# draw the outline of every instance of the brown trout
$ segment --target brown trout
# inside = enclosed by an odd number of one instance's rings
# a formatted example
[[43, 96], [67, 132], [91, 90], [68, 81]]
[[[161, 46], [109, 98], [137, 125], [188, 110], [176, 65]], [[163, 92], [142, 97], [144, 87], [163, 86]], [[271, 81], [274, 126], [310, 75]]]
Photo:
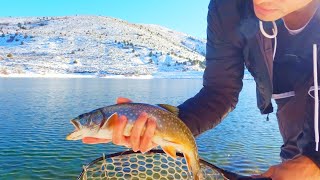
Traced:
[[193, 178], [197, 180], [202, 178], [203, 176], [200, 168], [198, 152], [195, 140], [190, 130], [178, 117], [178, 109], [172, 106], [163, 104], [157, 106], [153, 105], [138, 103], [126, 103], [124, 104], [120, 104], [103, 107], [81, 115], [70, 121], [75, 126], [75, 131], [69, 134], [66, 138], [68, 140], [79, 140], [85, 137], [91, 137], [105, 139], [112, 139], [113, 128], [114, 122], [119, 118], [117, 117], [123, 115], [127, 117], [128, 121], [124, 131], [124, 136], [130, 136], [131, 130], [134, 122], [142, 112], [146, 112], [149, 116], [155, 118], [157, 125], [152, 141], [156, 144], [160, 145], [164, 152], [173, 158], [176, 158], [176, 150], [183, 153], [187, 163], [189, 171], [193, 173]]

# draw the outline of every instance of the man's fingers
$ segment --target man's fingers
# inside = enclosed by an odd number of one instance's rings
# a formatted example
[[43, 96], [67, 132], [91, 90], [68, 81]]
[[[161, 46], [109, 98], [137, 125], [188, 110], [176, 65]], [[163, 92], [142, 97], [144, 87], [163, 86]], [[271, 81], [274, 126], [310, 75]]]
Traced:
[[153, 142], [152, 144], [152, 139], [154, 135], [156, 128], [156, 122], [153, 118], [149, 118], [147, 122], [146, 129], [142, 138], [140, 145], [140, 150], [142, 153], [146, 152], [150, 150], [155, 146], [156, 146]]
[[144, 150], [141, 150], [142, 155], [143, 154], [157, 147], [158, 146], [160, 145], [153, 143], [149, 143], [148, 148]]
[[[124, 116], [120, 116], [118, 120], [115, 123], [113, 131], [112, 140], [115, 145], [123, 145], [129, 148], [132, 148], [135, 152], [139, 150], [142, 152], [146, 152], [153, 148], [157, 146], [156, 144], [152, 143], [152, 138], [154, 135], [156, 127], [156, 121], [153, 119], [148, 119], [148, 114], [144, 112], [143, 111], [135, 122], [131, 131], [131, 133], [130, 137], [128, 137], [124, 136], [124, 133], [125, 127], [128, 121], [126, 117]], [[93, 144], [97, 142], [96, 140], [87, 139], [83, 141], [87, 143]], [[145, 126], [146, 127], [143, 135], [142, 137], [142, 133]]]
[[107, 143], [111, 142], [111, 139], [102, 139], [90, 137], [86, 137], [82, 139], [82, 142], [86, 144], [94, 144]]
[[133, 127], [131, 131], [130, 140], [132, 147], [133, 151], [135, 151], [135, 152], [139, 150], [140, 141], [140, 137], [142, 132], [142, 130], [145, 126], [146, 121], [147, 123], [148, 117], [147, 113], [143, 112], [144, 113], [141, 113], [137, 120], [135, 122]]
[[130, 137], [124, 136], [123, 141], [123, 145], [128, 148], [132, 148], [130, 141]]
[[124, 130], [127, 123], [127, 118], [124, 116], [120, 116], [118, 120], [116, 121], [114, 126], [112, 140], [114, 144], [119, 145], [123, 145], [127, 142], [125, 142]]
[[129, 99], [124, 97], [118, 97], [116, 101], [117, 104], [129, 103], [133, 102]]

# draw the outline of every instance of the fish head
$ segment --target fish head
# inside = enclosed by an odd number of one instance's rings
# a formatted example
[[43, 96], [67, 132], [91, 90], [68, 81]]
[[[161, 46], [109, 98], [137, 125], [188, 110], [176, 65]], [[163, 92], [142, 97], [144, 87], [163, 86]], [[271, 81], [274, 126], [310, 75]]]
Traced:
[[79, 140], [85, 137], [85, 134], [87, 134], [87, 127], [81, 124], [78, 118], [77, 118], [70, 120], [71, 124], [75, 127], [75, 130], [67, 135], [66, 140]]
[[66, 140], [80, 140], [84, 138], [85, 137], [95, 137], [97, 133], [99, 130], [99, 126], [93, 123], [89, 124], [85, 124], [83, 125], [79, 119], [80, 118], [76, 118], [69, 121], [74, 125], [75, 129], [75, 130], [66, 136]]
[[83, 114], [74, 119], [70, 120], [71, 124], [75, 127], [75, 130], [71, 133], [67, 135], [66, 140], [78, 140], [82, 139], [86, 137], [90, 137], [106, 139], [110, 139], [112, 138], [113, 126], [118, 117], [116, 113], [113, 114], [108, 117], [105, 115], [100, 111], [94, 111], [92, 112]]

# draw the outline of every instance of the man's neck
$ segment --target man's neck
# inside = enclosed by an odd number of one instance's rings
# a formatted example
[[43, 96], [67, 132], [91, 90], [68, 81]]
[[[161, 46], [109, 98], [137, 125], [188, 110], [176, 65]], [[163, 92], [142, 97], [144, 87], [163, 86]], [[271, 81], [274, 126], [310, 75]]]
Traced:
[[318, 0], [314, 0], [301, 9], [293, 12], [283, 17], [283, 19], [286, 25], [289, 29], [294, 30], [299, 29], [306, 25], [313, 16], [320, 5], [320, 1]]

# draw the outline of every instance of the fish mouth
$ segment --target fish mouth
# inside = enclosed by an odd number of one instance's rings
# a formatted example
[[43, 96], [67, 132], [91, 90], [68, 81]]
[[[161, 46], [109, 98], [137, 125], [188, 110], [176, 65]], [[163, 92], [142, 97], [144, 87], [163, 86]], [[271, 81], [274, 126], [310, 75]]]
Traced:
[[71, 134], [67, 135], [65, 139], [68, 140], [73, 140], [73, 137], [72, 139]]
[[77, 135], [76, 134], [77, 131], [75, 131], [71, 133], [66, 136], [66, 140], [78, 140], [82, 139], [81, 134]]
[[72, 119], [70, 122], [74, 127], [75, 128], [73, 132], [72, 132], [66, 136], [66, 140], [78, 140], [82, 139], [82, 137], [81, 130], [83, 126], [80, 124], [79, 119], [80, 118], [74, 118], [76, 119]]

